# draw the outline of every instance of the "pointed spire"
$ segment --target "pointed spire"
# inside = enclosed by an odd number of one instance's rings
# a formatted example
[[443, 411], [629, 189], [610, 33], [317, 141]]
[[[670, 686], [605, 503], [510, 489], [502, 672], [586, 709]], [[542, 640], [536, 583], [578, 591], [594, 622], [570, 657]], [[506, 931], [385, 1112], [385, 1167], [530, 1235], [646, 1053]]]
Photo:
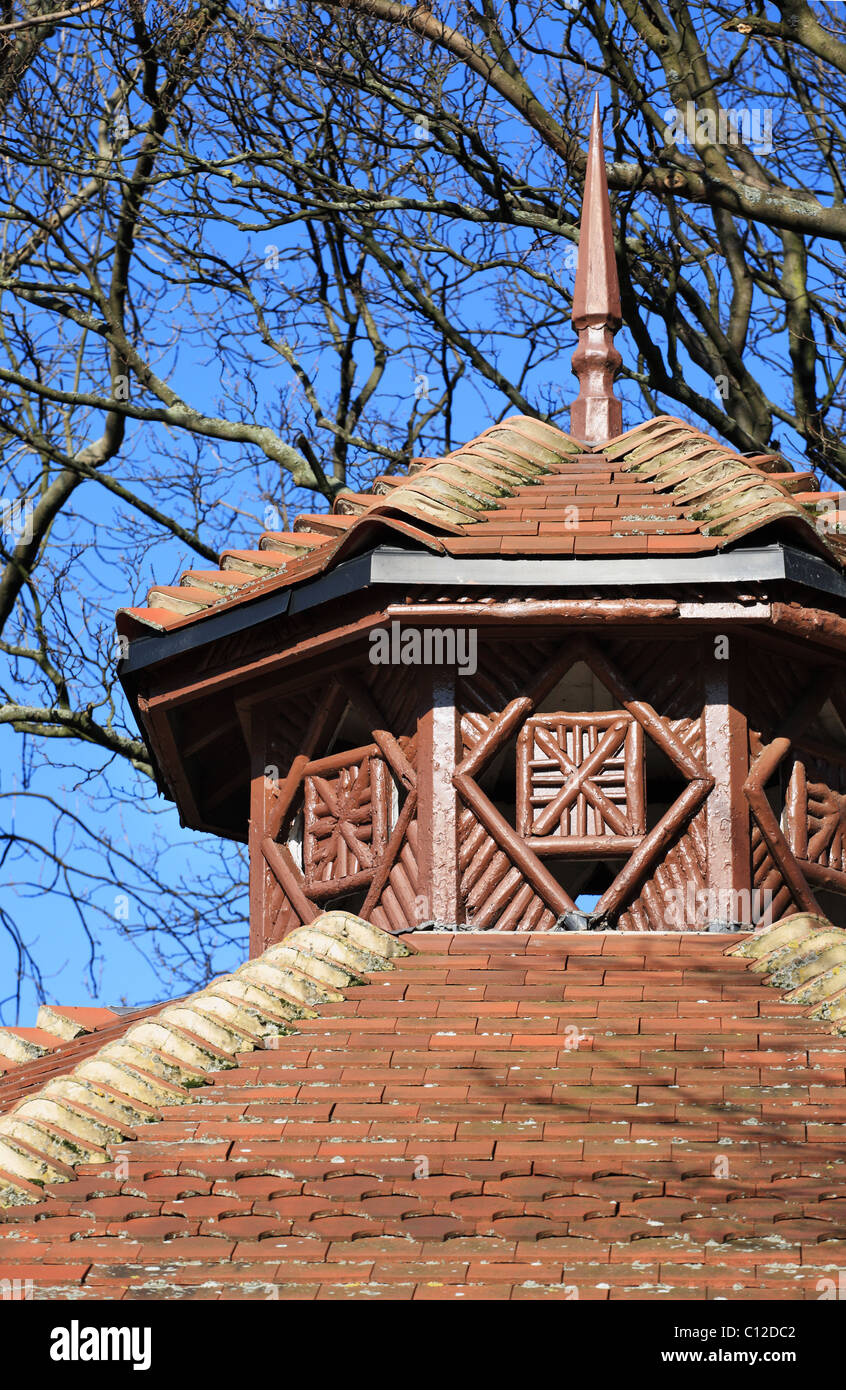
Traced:
[[578, 345], [572, 359], [572, 369], [579, 382], [579, 393], [571, 408], [571, 435], [593, 446], [605, 444], [623, 431], [621, 402], [614, 395], [613, 384], [623, 360], [613, 344], [613, 337], [622, 322], [619, 288], [598, 99], [596, 95], [592, 117], [580, 229], [580, 238], [571, 320], [578, 333]]

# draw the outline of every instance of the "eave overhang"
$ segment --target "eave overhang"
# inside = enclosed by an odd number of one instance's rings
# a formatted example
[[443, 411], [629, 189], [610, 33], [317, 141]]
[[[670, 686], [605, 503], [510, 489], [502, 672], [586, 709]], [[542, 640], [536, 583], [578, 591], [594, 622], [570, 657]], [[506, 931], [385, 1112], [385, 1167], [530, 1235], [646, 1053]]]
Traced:
[[[579, 628], [641, 622], [644, 631], [665, 620], [679, 636], [709, 623], [781, 628], [781, 637], [797, 636], [772, 618], [770, 601], [792, 597], [793, 604], [842, 626], [846, 578], [823, 559], [781, 542], [762, 547], [729, 550], [705, 556], [584, 558], [455, 557], [380, 545], [296, 586], [283, 587], [164, 633], [134, 639], [118, 673], [139, 725], [145, 733], [160, 790], [177, 802], [184, 825], [229, 838], [244, 839], [244, 809], [219, 813], [206, 806], [181, 745], [179, 711], [198, 698], [221, 700], [214, 717], [237, 743], [215, 757], [230, 771], [244, 759], [244, 788], [248, 785], [247, 737], [231, 733], [236, 724], [244, 728], [245, 705], [254, 702], [261, 691], [244, 655], [251, 641], [260, 646], [262, 627], [273, 624], [279, 638], [278, 660], [270, 654], [266, 678], [278, 684], [283, 666], [291, 673], [282, 684], [297, 682], [304, 614], [314, 629], [312, 663], [326, 642], [331, 648], [340, 610], [370, 613], [357, 618], [349, 635], [360, 644], [375, 625], [398, 618], [407, 623], [433, 622], [439, 626], [476, 625], [522, 628], [522, 609], [541, 596], [549, 611], [542, 621], [565, 626], [574, 620], [573, 605], [585, 605], [576, 615]], [[240, 659], [231, 666], [223, 651], [234, 636]], [[186, 672], [195, 661], [209, 676], [186, 681]], [[651, 610], [668, 598], [674, 611], [657, 617]], [[292, 625], [290, 652], [283, 633], [289, 620]], [[556, 603], [568, 612], [555, 618]], [[844, 646], [839, 631], [833, 645]], [[619, 613], [627, 603], [633, 612]]]
[[184, 628], [131, 641], [127, 658], [120, 663], [118, 676], [131, 699], [136, 676], [164, 662], [287, 615], [294, 616], [375, 586], [407, 590], [420, 585], [448, 590], [457, 587], [490, 591], [585, 590], [606, 592], [621, 589], [677, 589], [784, 582], [839, 599], [846, 599], [846, 577], [823, 559], [790, 546], [775, 544], [763, 547], [731, 550], [704, 556], [561, 559], [473, 557], [452, 557], [381, 546], [339, 565], [329, 573], [207, 617]]

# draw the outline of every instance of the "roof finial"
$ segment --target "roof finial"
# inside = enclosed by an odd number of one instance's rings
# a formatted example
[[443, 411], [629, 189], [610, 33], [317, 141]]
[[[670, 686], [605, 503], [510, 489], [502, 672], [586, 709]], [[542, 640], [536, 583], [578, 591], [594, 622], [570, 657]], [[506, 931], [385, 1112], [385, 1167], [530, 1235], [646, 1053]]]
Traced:
[[572, 322], [578, 333], [578, 345], [572, 359], [572, 369], [579, 382], [579, 393], [570, 410], [571, 435], [593, 446], [604, 444], [622, 432], [622, 409], [620, 401], [614, 396], [613, 384], [623, 360], [613, 344], [613, 337], [622, 322], [619, 287], [597, 93], [592, 116], [580, 228], [579, 249], [572, 308]]

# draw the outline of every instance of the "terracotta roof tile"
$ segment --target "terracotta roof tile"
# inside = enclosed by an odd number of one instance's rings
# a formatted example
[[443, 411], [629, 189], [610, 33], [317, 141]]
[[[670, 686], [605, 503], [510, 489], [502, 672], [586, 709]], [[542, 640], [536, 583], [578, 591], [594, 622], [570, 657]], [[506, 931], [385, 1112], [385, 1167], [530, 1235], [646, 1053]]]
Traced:
[[180, 584], [196, 588], [212, 588], [225, 592], [234, 591], [240, 586], [248, 585], [254, 582], [251, 576], [231, 570], [217, 570], [190, 570], [183, 573]]
[[322, 534], [330, 538], [342, 533], [354, 524], [355, 517], [335, 514], [317, 513], [319, 514], [302, 514], [293, 521], [293, 528], [295, 533], [309, 532], [318, 535]]
[[[540, 535], [531, 537], [528, 543], [516, 536], [504, 536], [497, 547], [501, 554], [519, 554], [523, 556], [546, 554], [555, 554], [566, 555], [572, 553], [574, 546], [574, 535], [572, 531], [568, 532], [557, 531], [554, 535]], [[472, 553], [483, 553], [476, 542]], [[471, 547], [475, 539], [471, 538]]]
[[[64, 1074], [85, 1057], [98, 1050], [107, 1042], [120, 1037], [135, 1020], [154, 1016], [164, 1005], [160, 1004], [116, 1013], [111, 1010], [60, 1009], [69, 1024], [73, 1015], [100, 1014], [111, 1015], [93, 1026], [80, 1027], [75, 1033], [68, 1026], [63, 1034], [58, 1033], [56, 1023], [51, 1021], [52, 1007], [43, 1005], [38, 1017], [50, 1025], [36, 1031], [43, 1033], [45, 1046], [37, 1054], [14, 1061], [4, 1057], [6, 1073], [0, 1080], [0, 1113], [49, 1079]], [[3, 1029], [3, 1034], [15, 1031], [35, 1031]]]
[[327, 544], [330, 538], [322, 535], [312, 535], [302, 532], [269, 532], [262, 533], [259, 543], [259, 548], [279, 552], [293, 556], [302, 556], [319, 547]]
[[[53, 1054], [70, 1040], [95, 1032], [99, 1032], [119, 1020], [120, 1015], [111, 1009], [45, 1005], [40, 1006], [36, 1028], [0, 1027], [0, 1074], [6, 1073], [31, 1060]], [[0, 1084], [0, 1096], [3, 1088]]]
[[[185, 620], [184, 616], [163, 608], [152, 606], [141, 608], [130, 608], [118, 610], [118, 618], [117, 627], [119, 632], [134, 636], [143, 631], [149, 635], [150, 630], [162, 632], [183, 624]], [[138, 619], [138, 623], [129, 623], [121, 622], [121, 615], [133, 615]]]
[[[846, 954], [846, 933], [803, 915], [747, 937], [655, 933], [411, 934], [408, 954], [380, 960], [374, 950], [405, 948], [353, 919], [330, 914], [302, 932], [299, 962], [325, 997], [282, 1032], [267, 1027], [261, 1045], [242, 1048], [233, 1032], [224, 1068], [206, 1058], [202, 1084], [171, 1099], [160, 1078], [154, 1107], [127, 1092], [123, 1114], [104, 1077], [108, 1047], [76, 1076], [46, 1087], [0, 1122], [0, 1147], [21, 1170], [53, 1135], [41, 1178], [0, 1174], [13, 1205], [0, 1218], [0, 1278], [32, 1278], [35, 1298], [177, 1296], [192, 1288], [214, 1297], [556, 1298], [655, 1299], [733, 1297], [817, 1299], [820, 1279], [843, 1262], [840, 1187], [846, 1164], [840, 1139], [846, 1104], [846, 1015], [832, 952]], [[235, 973], [254, 1032], [267, 997], [245, 998], [258, 961]], [[128, 1028], [124, 1044], [156, 1056], [154, 1038]], [[182, 1006], [192, 1009], [217, 996], [218, 982]], [[320, 929], [335, 916], [335, 959]], [[199, 1061], [184, 1053], [174, 1064], [189, 1076]], [[126, 1085], [145, 1070], [124, 1061]], [[297, 933], [263, 958], [279, 958]]]
[[647, 537], [643, 535], [633, 535], [623, 536], [613, 535], [583, 534], [580, 530], [574, 537], [574, 549], [576, 555], [606, 555], [610, 554], [625, 555], [646, 554], [648, 545]]
[[286, 571], [294, 557], [288, 553], [269, 549], [243, 550], [223, 550], [221, 557], [221, 567], [224, 571], [233, 570], [262, 577], [268, 572]]
[[203, 589], [186, 584], [184, 578], [179, 586], [154, 586], [148, 593], [148, 602], [152, 608], [163, 608], [178, 614], [189, 614], [201, 611], [217, 602], [220, 596], [213, 590]]
[[[128, 635], [201, 621], [203, 614], [248, 601], [281, 586], [296, 584], [336, 564], [359, 548], [395, 531], [423, 546], [455, 555], [554, 554], [568, 555], [705, 554], [738, 542], [774, 523], [786, 527], [794, 538], [840, 565], [846, 546], [836, 532], [842, 494], [817, 492], [812, 473], [792, 473], [777, 455], [743, 457], [672, 416], [644, 422], [593, 453], [551, 424], [516, 416], [495, 426], [442, 459], [414, 460], [407, 475], [378, 477], [369, 493], [340, 493], [331, 514], [299, 517], [288, 532], [263, 534], [257, 550], [225, 550], [219, 571], [188, 571], [179, 586], [158, 586], [150, 592], [149, 607], [120, 610], [118, 627]], [[647, 536], [677, 543], [647, 545]], [[522, 551], [512, 540], [517, 535], [525, 540]], [[540, 523], [535, 532], [522, 524]]]
[[705, 553], [719, 548], [717, 538], [704, 537], [697, 534], [691, 535], [648, 535], [647, 546], [649, 553], [679, 554], [696, 553]]

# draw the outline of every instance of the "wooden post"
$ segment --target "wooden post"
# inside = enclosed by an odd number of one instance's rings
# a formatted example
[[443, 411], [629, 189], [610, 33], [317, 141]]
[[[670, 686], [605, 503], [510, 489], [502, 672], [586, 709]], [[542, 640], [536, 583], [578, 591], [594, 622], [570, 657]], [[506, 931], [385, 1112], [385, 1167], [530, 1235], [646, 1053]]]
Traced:
[[251, 778], [249, 835], [249, 895], [250, 911], [249, 954], [251, 958], [261, 953], [269, 943], [271, 927], [271, 882], [269, 870], [261, 846], [266, 834], [274, 796], [273, 787], [266, 774], [270, 759], [267, 713], [263, 710], [252, 709], [248, 714], [250, 738]]
[[749, 770], [747, 721], [745, 711], [745, 645], [740, 635], [724, 636], [716, 634], [702, 638], [704, 682], [704, 733], [705, 759], [714, 783], [706, 804], [707, 866], [707, 885], [711, 898], [717, 906], [716, 918], [749, 923], [753, 920], [751, 897], [752, 888], [749, 807], [743, 788]]
[[420, 882], [428, 892], [428, 902], [421, 918], [445, 925], [457, 924], [459, 914], [458, 805], [457, 793], [453, 783], [459, 747], [459, 714], [456, 704], [455, 680], [453, 672], [434, 670], [432, 675], [430, 705], [420, 720], [418, 741], [419, 795], [418, 809]]

